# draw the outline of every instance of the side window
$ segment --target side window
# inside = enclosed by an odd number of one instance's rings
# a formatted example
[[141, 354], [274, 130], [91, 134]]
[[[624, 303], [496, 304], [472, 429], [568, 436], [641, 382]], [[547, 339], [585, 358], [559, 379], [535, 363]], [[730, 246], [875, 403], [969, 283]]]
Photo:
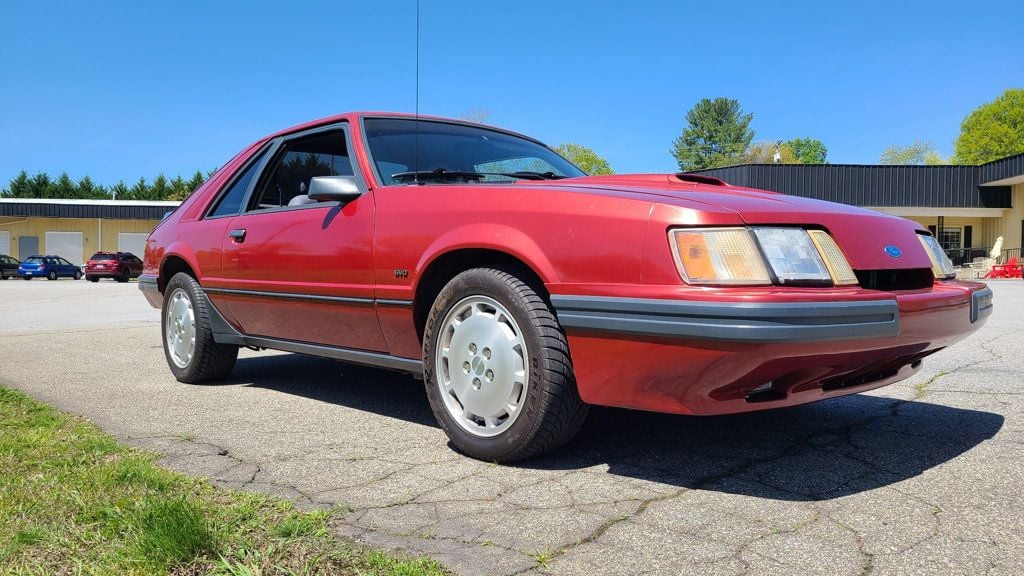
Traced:
[[229, 190], [221, 196], [213, 210], [209, 213], [207, 217], [214, 217], [232, 215], [238, 214], [246, 192], [257, 171], [262, 155], [252, 160], [250, 164], [238, 178], [231, 185]]
[[268, 167], [248, 206], [248, 210], [256, 210], [308, 203], [303, 201], [312, 178], [318, 176], [353, 175], [352, 165], [348, 152], [344, 130], [333, 130], [306, 137], [293, 139], [285, 143], [275, 159]]
[[62, 258], [60, 258], [58, 259], [61, 265], [69, 266], [73, 265], [70, 262]]

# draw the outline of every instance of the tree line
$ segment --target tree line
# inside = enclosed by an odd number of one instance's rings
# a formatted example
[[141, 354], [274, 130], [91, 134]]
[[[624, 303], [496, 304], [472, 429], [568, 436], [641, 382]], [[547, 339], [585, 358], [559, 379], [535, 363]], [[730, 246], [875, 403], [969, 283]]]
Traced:
[[[751, 163], [822, 164], [827, 162], [827, 148], [821, 140], [809, 137], [786, 140], [754, 140], [756, 133], [750, 126], [754, 115], [744, 111], [737, 99], [720, 97], [700, 99], [685, 115], [686, 125], [670, 150], [681, 172]], [[980, 164], [1024, 152], [1024, 89], [1008, 89], [999, 97], [976, 108], [962, 121], [960, 134], [955, 142], [955, 153], [949, 157], [940, 156], [931, 142], [917, 140], [908, 145], [893, 145], [884, 150], [880, 158], [880, 164]], [[53, 179], [43, 171], [30, 176], [23, 169], [0, 193], [0, 197], [69, 199], [183, 200], [213, 174], [196, 171], [191, 178], [157, 176], [151, 183], [142, 177], [130, 186], [122, 181], [110, 186], [97, 185], [88, 175], [75, 182], [66, 172]], [[578, 143], [563, 143], [554, 149], [588, 174], [599, 175], [615, 173], [609, 163], [594, 150]], [[484, 124], [490, 114], [485, 110], [476, 110], [462, 116], [466, 120]]]
[[109, 186], [96, 183], [87, 175], [76, 181], [64, 172], [54, 179], [43, 171], [30, 176], [23, 169], [0, 193], [1, 197], [18, 198], [72, 199], [104, 199], [166, 201], [182, 201], [213, 174], [196, 171], [189, 180], [179, 176], [170, 179], [161, 173], [150, 182], [141, 177], [131, 185], [121, 181]]

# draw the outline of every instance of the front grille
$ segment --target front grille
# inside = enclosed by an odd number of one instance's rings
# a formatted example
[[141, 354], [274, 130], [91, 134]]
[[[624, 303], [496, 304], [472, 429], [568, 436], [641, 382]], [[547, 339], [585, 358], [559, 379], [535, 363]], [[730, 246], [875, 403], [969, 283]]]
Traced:
[[854, 270], [860, 286], [867, 289], [887, 291], [912, 290], [930, 288], [934, 282], [934, 274], [930, 268], [920, 268], [916, 269], [880, 270]]

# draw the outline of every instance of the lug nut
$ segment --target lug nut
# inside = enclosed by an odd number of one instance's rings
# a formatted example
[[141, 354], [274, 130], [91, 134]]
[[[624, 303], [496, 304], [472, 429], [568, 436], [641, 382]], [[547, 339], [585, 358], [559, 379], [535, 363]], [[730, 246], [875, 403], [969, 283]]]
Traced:
[[486, 359], [490, 359], [491, 357], [491, 351], [490, 349], [485, 347], [483, 350], [483, 354]]
[[485, 372], [485, 376], [488, 381], [493, 381], [494, 377], [494, 374], [492, 370], [488, 370]]
[[481, 386], [481, 380], [478, 378], [474, 378], [473, 381], [473, 385], [475, 389], [479, 389]]
[[471, 370], [471, 366], [469, 362], [468, 361], [463, 363], [463, 369], [464, 373], [468, 374]]
[[469, 350], [471, 354], [475, 354], [477, 351], [477, 347], [475, 343], [471, 343], [469, 346]]

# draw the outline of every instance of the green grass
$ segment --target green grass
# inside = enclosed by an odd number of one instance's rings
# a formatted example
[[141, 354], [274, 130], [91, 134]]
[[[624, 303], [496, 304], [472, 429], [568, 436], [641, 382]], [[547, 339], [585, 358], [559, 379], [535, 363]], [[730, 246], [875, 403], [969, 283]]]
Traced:
[[155, 455], [122, 445], [83, 419], [59, 412], [20, 393], [0, 387], [0, 574], [176, 575], [266, 576], [270, 575], [439, 576], [447, 573], [429, 559], [402, 559], [334, 537], [329, 527], [331, 511], [297, 511], [291, 503], [265, 496], [218, 489], [206, 482], [157, 467]]

